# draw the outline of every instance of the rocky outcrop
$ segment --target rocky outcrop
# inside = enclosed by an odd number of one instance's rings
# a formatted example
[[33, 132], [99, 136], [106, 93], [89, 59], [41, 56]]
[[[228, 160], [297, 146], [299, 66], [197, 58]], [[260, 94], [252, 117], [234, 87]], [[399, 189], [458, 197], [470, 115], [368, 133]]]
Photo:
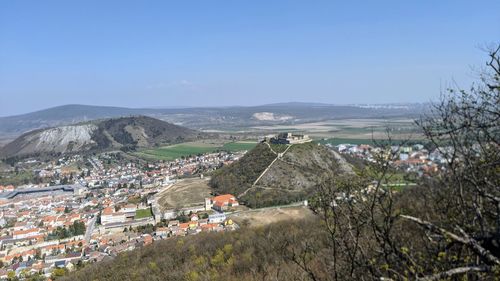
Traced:
[[187, 140], [191, 140], [202, 137], [202, 134], [196, 131], [179, 126], [149, 117], [139, 116], [135, 117], [128, 117], [109, 119], [84, 123], [37, 130], [24, 134], [5, 146], [0, 151], [0, 155], [4, 158], [16, 156], [24, 156], [37, 155], [51, 153], [65, 153], [106, 150], [109, 149], [124, 149], [131, 150], [141, 147], [149, 147], [155, 145], [177, 143]]

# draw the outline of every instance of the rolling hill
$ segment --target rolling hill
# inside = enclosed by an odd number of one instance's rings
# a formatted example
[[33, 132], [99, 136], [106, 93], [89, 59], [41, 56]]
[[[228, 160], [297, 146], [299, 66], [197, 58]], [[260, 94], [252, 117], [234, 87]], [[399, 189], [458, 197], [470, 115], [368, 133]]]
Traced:
[[133, 117], [125, 117], [101, 120], [35, 130], [22, 135], [6, 145], [0, 150], [0, 154], [3, 158], [45, 154], [82, 152], [89, 151], [102, 151], [112, 149], [133, 150], [138, 147], [149, 147], [162, 144], [170, 144], [199, 138], [204, 135], [196, 131], [156, 119], [150, 117], [140, 116]]
[[286, 149], [285, 145], [269, 145], [261, 143], [236, 162], [217, 170], [211, 179], [210, 184], [218, 194], [229, 193], [234, 195], [251, 207], [261, 207], [291, 203], [308, 198], [312, 193], [315, 186], [320, 182], [322, 175], [330, 173], [344, 173], [349, 172], [339, 160], [340, 156], [326, 147], [315, 143], [298, 144], [292, 145], [281, 157], [277, 156]]
[[143, 115], [159, 119], [197, 130], [204, 129], [219, 130], [223, 128], [246, 128], [258, 125], [283, 124], [292, 124], [333, 119], [352, 118], [381, 118], [404, 117], [414, 117], [419, 115], [425, 107], [419, 104], [377, 106], [357, 105], [337, 105], [310, 103], [282, 103], [256, 106], [207, 107], [203, 108], [130, 108], [82, 105], [65, 105], [20, 115], [4, 117], [0, 117], [0, 136], [4, 138], [8, 137], [13, 138], [32, 130], [78, 123], [97, 119]]
[[133, 109], [116, 107], [81, 105], [64, 105], [20, 115], [4, 117], [0, 117], [0, 132], [9, 135], [17, 135], [36, 129], [52, 127], [78, 123], [98, 119], [136, 115], [144, 115], [147, 111], [139, 109]]

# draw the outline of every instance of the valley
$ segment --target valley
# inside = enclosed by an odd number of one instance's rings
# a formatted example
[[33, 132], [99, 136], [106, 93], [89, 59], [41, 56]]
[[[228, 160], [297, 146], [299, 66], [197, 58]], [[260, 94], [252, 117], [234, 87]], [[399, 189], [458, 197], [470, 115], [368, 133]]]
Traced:
[[[435, 148], [427, 149], [409, 119], [351, 119], [280, 125], [252, 126], [246, 131], [223, 131], [212, 133], [193, 130], [148, 117], [134, 117], [106, 119], [28, 132], [1, 149], [5, 153], [0, 173], [0, 208], [4, 209], [5, 226], [1, 232], [7, 255], [0, 259], [9, 264], [18, 264], [20, 259], [30, 259], [42, 264], [53, 264], [64, 261], [86, 268], [102, 265], [108, 258], [120, 262], [122, 256], [131, 250], [141, 251], [176, 241], [188, 241], [216, 233], [229, 237], [261, 231], [275, 231], [276, 227], [295, 232], [298, 225], [319, 225], [316, 201], [325, 183], [333, 179], [354, 179], [366, 174], [372, 179], [383, 175], [373, 169], [374, 161], [386, 147], [379, 146], [377, 138], [382, 139], [386, 126], [399, 129], [394, 132], [391, 146], [399, 151], [390, 164], [390, 170], [380, 187], [396, 194], [419, 187], [422, 178], [430, 176], [443, 167], [443, 155]], [[15, 226], [23, 223], [29, 215], [28, 234], [10, 238], [9, 233], [18, 233]], [[68, 249], [48, 252], [45, 242], [52, 241], [59, 236], [58, 246]], [[373, 183], [361, 190], [361, 194], [371, 194]], [[58, 272], [50, 267], [46, 275], [54, 276]], [[44, 259], [36, 257], [37, 250], [46, 255]], [[57, 220], [63, 220], [68, 227], [59, 225]], [[313, 235], [322, 235], [315, 227]], [[408, 135], [416, 136], [410, 140], [404, 140]], [[50, 208], [37, 207], [42, 203]], [[270, 241], [272, 247], [279, 246]]]
[[205, 141], [188, 142], [151, 149], [145, 149], [131, 154], [145, 159], [156, 160], [165, 160], [169, 161], [195, 155], [199, 155], [212, 152], [222, 151], [233, 152], [250, 150], [257, 145], [257, 142], [249, 140], [245, 141], [214, 140], [213, 140], [203, 140]]
[[0, 281], [500, 281], [500, 40], [500, 1], [338, 1], [227, 1], [48, 1], [0, 1]]

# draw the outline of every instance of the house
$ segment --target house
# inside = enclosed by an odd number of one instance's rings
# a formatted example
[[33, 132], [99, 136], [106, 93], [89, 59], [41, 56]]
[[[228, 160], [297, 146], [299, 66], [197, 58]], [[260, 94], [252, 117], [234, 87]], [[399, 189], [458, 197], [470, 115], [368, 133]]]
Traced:
[[65, 246], [62, 244], [56, 244], [52, 245], [48, 245], [40, 248], [41, 254], [44, 255], [49, 255], [52, 253], [57, 253], [62, 252], [65, 250]]
[[57, 217], [49, 215], [45, 216], [42, 219], [43, 224], [47, 226], [54, 226], [56, 222], [57, 218]]
[[70, 214], [67, 216], [67, 220], [71, 222], [72, 223], [76, 221], [81, 219], [81, 218], [80, 214], [72, 213], [74, 214]]
[[179, 220], [172, 220], [168, 222], [168, 226], [169, 228], [175, 226], [179, 226], [180, 223]]
[[180, 230], [184, 231], [185, 233], [189, 228], [189, 223], [181, 223], [179, 226]]
[[0, 192], [10, 192], [14, 190], [15, 189], [13, 185], [8, 185], [6, 186], [0, 185]]
[[209, 215], [208, 220], [209, 224], [220, 223], [224, 222], [226, 219], [226, 215], [223, 213], [219, 213], [215, 214]]
[[193, 214], [190, 216], [190, 220], [193, 221], [198, 221], [199, 219], [198, 215], [197, 214]]
[[46, 256], [45, 259], [45, 263], [52, 264], [53, 264], [57, 263], [62, 264], [63, 261], [65, 265], [67, 261], [68, 262], [73, 262], [71, 261], [78, 262], [79, 259], [80, 261], [81, 255], [81, 253], [77, 252], [73, 253], [69, 253], [65, 255], [53, 256]]
[[121, 212], [115, 212], [114, 208], [110, 207], [106, 207], [103, 211], [101, 215], [101, 224], [103, 225], [107, 225], [113, 223], [121, 222], [125, 222], [126, 218], [125, 213]]
[[156, 229], [155, 234], [157, 236], [159, 236], [166, 237], [170, 231], [167, 227], [160, 227]]
[[21, 230], [17, 230], [13, 231], [13, 238], [16, 239], [21, 239], [35, 237], [39, 235], [40, 233], [38, 228], [33, 228], [31, 229]]
[[213, 209], [217, 211], [221, 212], [225, 209], [224, 208], [227, 209], [227, 207], [225, 208], [226, 204], [224, 202], [220, 201], [215, 201], [212, 207], [212, 209]]
[[123, 207], [121, 211], [124, 212], [134, 212], [134, 214], [137, 210], [137, 206], [134, 204], [128, 204], [124, 206]]
[[234, 207], [239, 206], [239, 204], [235, 196], [234, 196], [230, 194], [226, 194], [222, 195], [216, 196], [212, 198], [206, 198], [205, 201], [205, 210], [208, 210], [213, 209], [217, 211], [221, 212], [228, 209], [230, 207]]
[[219, 225], [215, 224], [206, 224], [201, 226], [202, 231], [212, 231]]
[[144, 245], [148, 245], [153, 243], [153, 239], [151, 235], [149, 234], [144, 234], [143, 237]]
[[13, 228], [14, 231], [25, 230], [29, 228], [30, 228], [26, 222], [16, 222]]

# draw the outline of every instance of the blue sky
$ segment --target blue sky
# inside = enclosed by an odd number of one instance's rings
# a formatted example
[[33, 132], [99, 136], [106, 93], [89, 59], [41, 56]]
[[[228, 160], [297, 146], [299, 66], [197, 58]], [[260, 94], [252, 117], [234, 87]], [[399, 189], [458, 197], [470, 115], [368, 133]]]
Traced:
[[268, 1], [216, 1], [20, 1], [0, 1], [0, 116], [16, 114], [68, 103], [141, 107], [254, 105], [277, 102], [300, 101], [341, 104], [358, 103], [423, 102], [437, 98], [441, 88], [454, 81], [465, 87], [477, 77], [471, 67], [481, 67], [487, 57], [478, 47], [500, 41], [500, 1], [426, 1], [422, 0], [394, 1]]

